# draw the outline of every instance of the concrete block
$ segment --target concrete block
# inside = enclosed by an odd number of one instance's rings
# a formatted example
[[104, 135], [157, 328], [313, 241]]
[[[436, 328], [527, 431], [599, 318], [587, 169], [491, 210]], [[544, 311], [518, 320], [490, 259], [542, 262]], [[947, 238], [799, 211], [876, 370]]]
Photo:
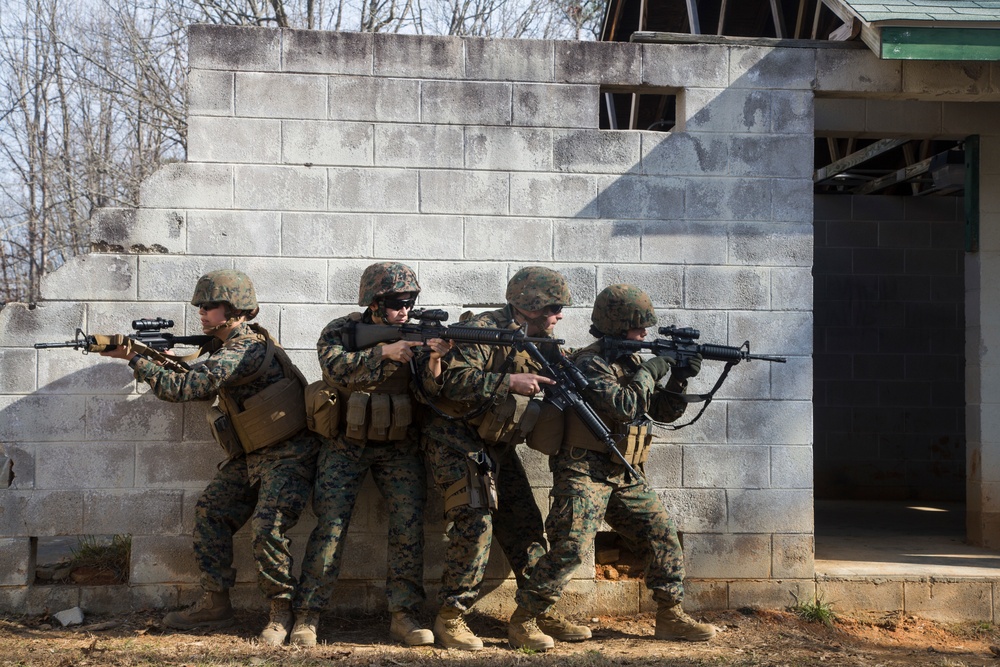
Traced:
[[730, 262], [750, 265], [811, 267], [813, 263], [813, 227], [812, 223], [794, 224], [766, 223], [738, 223], [730, 226], [729, 234]]
[[420, 120], [424, 123], [463, 125], [498, 125], [503, 126], [511, 124], [511, 84], [499, 82], [463, 81], [426, 81], [421, 84], [420, 97]]
[[[815, 599], [829, 604], [835, 613], [862, 611], [902, 611], [905, 607], [904, 582], [877, 578], [861, 578], [853, 579], [817, 577]], [[800, 602], [812, 602], [812, 599], [804, 599]]]
[[729, 602], [730, 608], [782, 609], [796, 604], [796, 600], [811, 601], [815, 588], [815, 582], [811, 579], [773, 579], [762, 581], [729, 581]]
[[135, 209], [111, 208], [98, 210], [90, 220], [91, 228], [90, 241], [93, 252], [148, 254], [185, 253], [187, 249], [185, 234], [186, 212], [181, 210], [147, 208]]
[[319, 168], [282, 166], [238, 165], [234, 167], [234, 207], [240, 209], [291, 210], [309, 211], [324, 210], [327, 205], [327, 191], [328, 181], [327, 170]]
[[[726, 400], [733, 402], [744, 399], [757, 399], [770, 397], [770, 384], [771, 384], [769, 364], [763, 363], [743, 364], [729, 376], [716, 395], [716, 400]], [[690, 391], [709, 391], [723, 371], [724, 367], [723, 363], [716, 361], [703, 366], [702, 372], [690, 384]], [[701, 339], [703, 344], [711, 343], [710, 339], [705, 338]]]
[[231, 208], [233, 204], [233, 167], [229, 165], [182, 163], [170, 163], [162, 166], [141, 182], [139, 190], [139, 204], [144, 208]]
[[803, 399], [799, 401], [751, 401], [731, 403], [728, 416], [730, 441], [742, 443], [781, 444], [812, 444], [812, 403]]
[[546, 40], [502, 39], [464, 37], [465, 55], [465, 77], [474, 80], [527, 81], [548, 82], [553, 80], [554, 45], [559, 43]]
[[154, 609], [167, 609], [178, 606], [178, 594], [177, 587], [172, 585], [160, 585], [138, 586], [132, 585], [131, 576], [129, 586], [106, 586], [84, 587], [80, 589], [81, 606], [89, 613], [107, 614]]
[[739, 178], [710, 178], [699, 180], [687, 180], [684, 187], [683, 196], [685, 202], [684, 217], [690, 220], [770, 220], [772, 208], [771, 179]]
[[669, 265], [636, 265], [618, 264], [599, 266], [597, 276], [597, 283], [602, 288], [608, 285], [621, 283], [632, 284], [643, 290], [653, 298], [657, 307], [678, 307], [683, 294], [683, 268]]
[[969, 621], [990, 621], [994, 618], [993, 589], [993, 581], [981, 581], [945, 580], [934, 578], [928, 581], [904, 581], [905, 612], [942, 623]]
[[667, 215], [675, 217], [677, 213], [684, 210], [685, 186], [683, 181], [669, 177], [641, 176], [628, 174], [616, 177], [602, 176], [598, 178], [598, 217], [616, 219], [660, 219]]
[[728, 345], [739, 345], [748, 338], [751, 342], [751, 348], [756, 354], [801, 355], [808, 356], [812, 354], [812, 334], [813, 320], [811, 312], [744, 312], [732, 313], [729, 318], [730, 330]]
[[417, 259], [448, 259], [462, 256], [463, 234], [463, 221], [461, 217], [453, 216], [421, 215], [417, 216], [376, 216], [374, 228], [374, 245], [378, 252], [390, 257], [411, 257]]
[[188, 27], [188, 37], [189, 43], [188, 56], [189, 66], [193, 69], [207, 69], [249, 71], [278, 71], [281, 67], [281, 30], [273, 28], [197, 24]]
[[188, 216], [188, 244], [198, 255], [216, 255], [224, 257], [247, 256], [275, 256], [280, 254], [281, 215], [274, 211], [189, 211]]
[[84, 326], [86, 307], [83, 303], [51, 301], [37, 304], [9, 303], [0, 311], [0, 347], [26, 347], [36, 342], [62, 342], [71, 339], [75, 328]]
[[752, 489], [768, 488], [770, 480], [769, 448], [761, 446], [733, 445], [722, 447], [710, 445], [689, 445], [684, 448], [683, 476], [685, 488]]
[[377, 33], [374, 37], [374, 75], [381, 77], [392, 77], [450, 79], [462, 79], [465, 73], [464, 39], [452, 36], [427, 36], [388, 34]]
[[281, 309], [281, 327], [280, 336], [282, 344], [286, 349], [293, 348], [302, 350], [316, 358], [316, 346], [320, 333], [327, 323], [335, 319], [360, 309], [356, 306], [338, 306], [307, 304], [283, 305]]
[[772, 196], [772, 217], [775, 222], [788, 222], [805, 224], [813, 222], [813, 202], [812, 191], [813, 187], [811, 178], [777, 178], [771, 180]]
[[132, 442], [144, 440], [180, 440], [182, 433], [182, 405], [159, 400], [151, 396], [115, 396], [99, 395], [89, 397], [87, 403], [87, 436], [89, 440], [109, 442]]
[[380, 124], [375, 126], [374, 150], [374, 164], [381, 166], [413, 168], [436, 168], [455, 169], [464, 167], [465, 139], [463, 129], [459, 127], [443, 125], [416, 125]]
[[553, 259], [553, 220], [534, 218], [517, 219], [517, 218], [470, 217], [466, 219], [464, 233], [464, 252], [462, 256], [467, 259], [497, 260], [544, 261]]
[[814, 98], [814, 128], [817, 136], [844, 136], [844, 132], [849, 136], [861, 136], [865, 127], [866, 110], [866, 100], [859, 99]]
[[[684, 608], [686, 612], [690, 613], [709, 610], [718, 610], [728, 608], [728, 582], [712, 580], [694, 580], [686, 577], [684, 584], [685, 589]], [[651, 606], [648, 611], [655, 611], [655, 606]]]
[[113, 255], [78, 255], [69, 259], [57, 270], [43, 276], [41, 290], [43, 298], [57, 300], [102, 301], [133, 300], [136, 296], [136, 257]]
[[[379, 260], [375, 258], [367, 259], [351, 259], [331, 260], [328, 265], [328, 303], [357, 305], [359, 281], [365, 268], [374, 262]], [[422, 300], [426, 300], [427, 296], [426, 292], [428, 285], [423, 285], [423, 278], [418, 267], [411, 266], [417, 273], [423, 289], [421, 296]]]
[[823, 48], [816, 50], [816, 91], [826, 93], [869, 93], [896, 94], [902, 91], [902, 60], [882, 60], [868, 49], [847, 48], [843, 49]]
[[466, 168], [475, 170], [514, 171], [550, 171], [552, 167], [552, 131], [544, 128], [535, 129], [531, 128], [496, 127], [464, 127], [465, 137], [464, 164]]
[[779, 579], [812, 579], [814, 575], [814, 536], [810, 534], [774, 534], [772, 538], [772, 576]]
[[816, 51], [812, 49], [787, 49], [758, 46], [733, 46], [730, 51], [730, 86], [737, 88], [756, 88], [809, 90], [815, 87], [816, 80]]
[[180, 584], [196, 583], [199, 578], [199, 571], [195, 562], [190, 535], [140, 535], [132, 536], [132, 557], [130, 577], [130, 585], [138, 586], [163, 583]]
[[726, 225], [717, 223], [688, 222], [683, 220], [666, 220], [642, 222], [641, 251], [640, 261], [647, 263], [695, 264], [712, 265], [724, 264], [729, 261], [728, 230]]
[[942, 133], [942, 103], [866, 99], [866, 119], [865, 130], [870, 133], [876, 133], [887, 138], [892, 137], [908, 137], [916, 134], [930, 138], [938, 138]]
[[[189, 293], [182, 303], [121, 302], [117, 303], [111, 302], [87, 304], [87, 326], [92, 332], [107, 333], [124, 333], [129, 331], [132, 320], [159, 317], [174, 321], [174, 327], [164, 330], [177, 334], [203, 334], [199, 325], [193, 329], [185, 326], [185, 316], [190, 313], [192, 321], [197, 319], [197, 310], [186, 302], [191, 298]], [[131, 370], [117, 360], [90, 358], [89, 364], [113, 363], [126, 371], [126, 375], [131, 376]], [[188, 291], [193, 291], [194, 284], [193, 280]], [[83, 393], [105, 393], [92, 391]]]
[[489, 309], [503, 303], [508, 277], [506, 263], [466, 262], [423, 262], [418, 277], [422, 284], [421, 301], [433, 303], [458, 304], [464, 307]]
[[610, 131], [595, 132], [587, 130], [562, 130], [553, 132], [553, 167], [559, 171], [590, 173], [606, 173], [617, 174], [632, 171], [637, 171], [640, 160], [640, 134], [630, 131]]
[[815, 99], [812, 91], [771, 91], [771, 132], [777, 134], [805, 134], [813, 137], [814, 129], [814, 107]]
[[144, 301], [176, 301], [185, 303], [189, 302], [198, 279], [202, 275], [213, 270], [233, 268], [233, 260], [216, 257], [193, 256], [189, 257], [165, 256], [144, 256], [139, 258], [138, 267], [138, 299]]
[[772, 125], [770, 92], [765, 90], [691, 88], [684, 91], [678, 99], [677, 117], [685, 132], [709, 132], [730, 134], [734, 132], [749, 133], [762, 133], [769, 132]]
[[810, 134], [798, 134], [794, 135], [734, 135], [730, 138], [729, 161], [729, 175], [757, 177], [772, 176], [803, 179], [810, 177], [813, 172], [813, 147], [814, 137]]
[[670, 88], [708, 87], [713, 88], [726, 88], [729, 82], [730, 50], [726, 45], [702, 44], [642, 44], [642, 84], [646, 86]]
[[371, 75], [373, 70], [374, 37], [372, 33], [343, 32], [308, 30], [283, 30], [282, 35], [282, 69], [287, 72], [298, 72], [340, 74]]
[[230, 71], [193, 69], [188, 73], [187, 84], [187, 106], [189, 121], [198, 116], [232, 116], [234, 112], [234, 83], [235, 73]]
[[[770, 575], [771, 554], [770, 535], [737, 535], [688, 533], [684, 537], [685, 564], [686, 576], [691, 578], [749, 579], [767, 579]], [[730, 605], [734, 603], [730, 592]], [[735, 582], [730, 581], [730, 591]]]
[[598, 217], [597, 205], [598, 183], [596, 177], [585, 175], [552, 174], [544, 173], [511, 173], [510, 178], [510, 202], [511, 214], [523, 216], [590, 218]]
[[572, 219], [554, 221], [554, 256], [557, 261], [566, 261], [635, 262], [639, 261], [643, 237], [643, 228], [642, 223], [631, 221], [587, 220], [577, 220]]
[[[597, 293], [597, 272], [593, 264], [571, 265], [564, 264], [555, 267], [566, 279], [570, 287], [574, 304], [578, 307], [592, 305]], [[585, 314], [588, 323], [581, 328], [586, 329], [590, 327], [589, 316], [590, 312], [589, 307]], [[512, 277], [520, 265], [512, 265], [508, 278]]]
[[370, 123], [286, 120], [281, 122], [281, 161], [285, 163], [306, 165], [304, 166], [325, 165], [370, 166], [374, 163], [374, 130]]
[[79, 591], [78, 587], [60, 586], [22, 586], [18, 587], [0, 587], [0, 608], [4, 613], [15, 614], [38, 614], [49, 613], [54, 609], [64, 609], [77, 605], [79, 601]]
[[25, 586], [33, 584], [35, 576], [31, 541], [31, 537], [21, 537], [13, 538], [1, 537], [0, 542], [0, 560], [6, 564], [0, 574], [0, 586]]
[[500, 172], [484, 172], [437, 170], [420, 170], [420, 212], [428, 213], [487, 215], [502, 215], [508, 213], [510, 190], [508, 174]]
[[[130, 394], [134, 392], [135, 385], [131, 370], [120, 361], [101, 358], [96, 355], [85, 355], [76, 351], [60, 350], [43, 353], [38, 362], [38, 375], [39, 393], [48, 394]], [[114, 331], [124, 331], [127, 327], [120, 324]]]
[[607, 581], [594, 581], [594, 592], [591, 598], [589, 615], [625, 615], [639, 613], [639, 602], [643, 586], [639, 580], [633, 579], [631, 580]]
[[373, 226], [374, 216], [367, 214], [303, 213], [286, 212], [281, 214], [281, 254], [285, 256], [304, 257], [367, 257], [373, 253]]
[[224, 457], [221, 447], [212, 440], [208, 440], [206, 414], [209, 404], [199, 402], [185, 405], [184, 426], [187, 434], [187, 422], [196, 420], [206, 427], [197, 433], [199, 440], [180, 440], [166, 443], [160, 442], [137, 443], [135, 451], [136, 487], [142, 489], [172, 489], [185, 488], [200, 492], [214, 473], [216, 464]]
[[813, 529], [813, 506], [811, 489], [731, 489], [727, 491], [728, 501], [728, 532], [737, 533], [811, 533]]
[[84, 489], [132, 487], [134, 483], [134, 445], [125, 443], [83, 442], [45, 444], [38, 446], [36, 460], [36, 489]]
[[108, 491], [84, 491], [84, 533], [96, 535], [129, 534], [180, 534], [182, 525], [181, 506], [183, 490], [120, 489]]
[[327, 299], [326, 289], [327, 281], [327, 261], [319, 259], [248, 258], [245, 262], [240, 262], [240, 268], [253, 278], [258, 301], [278, 303], [325, 303]]
[[83, 515], [82, 492], [77, 490], [37, 490], [23, 491], [8, 489], [4, 491], [4, 510], [0, 515], [0, 534], [8, 538], [21, 537], [45, 537], [61, 535], [82, 535]]
[[415, 213], [419, 211], [420, 179], [422, 173], [414, 170], [391, 169], [337, 168], [329, 170], [329, 210], [379, 212]]
[[[981, 133], [984, 127], [989, 127], [1000, 111], [1000, 104], [993, 102], [978, 102], [974, 103], [954, 102], [943, 102], [942, 107], [942, 130], [945, 135], [960, 137]], [[981, 168], [993, 160], [981, 159]]]
[[[725, 529], [727, 518], [726, 490], [722, 489], [671, 488], [658, 492], [668, 513], [674, 520], [679, 531], [683, 533], [719, 533]], [[679, 477], [682, 470], [680, 459], [673, 463], [677, 466], [675, 472]], [[678, 452], [683, 448], [677, 447]]]
[[581, 128], [597, 129], [599, 125], [599, 88], [595, 85], [524, 84], [513, 84], [512, 97], [513, 109], [509, 124], [524, 127]]
[[902, 69], [902, 93], [907, 96], [936, 100], [941, 99], [972, 100], [992, 92], [991, 77], [991, 63], [983, 61], [904, 61], [899, 61]]
[[556, 41], [555, 46], [554, 81], [567, 83], [619, 85], [624, 86], [638, 86], [642, 81], [643, 47], [637, 44], [613, 42], [575, 41]]
[[641, 172], [650, 175], [694, 176], [713, 175], [725, 175], [728, 170], [729, 137], [723, 137], [719, 134], [692, 132], [637, 132], [641, 139]]
[[808, 445], [779, 445], [771, 447], [770, 456], [770, 484], [771, 488], [794, 489], [812, 489], [813, 449]]
[[4, 349], [0, 348], [0, 394], [24, 394], [32, 392], [37, 388], [36, 381], [36, 375], [37, 352], [30, 349], [18, 349], [14, 348]]
[[319, 75], [254, 72], [237, 72], [235, 76], [235, 112], [237, 116], [264, 118], [297, 119], [326, 119], [328, 103], [328, 77]]
[[277, 120], [246, 118], [192, 116], [188, 122], [188, 150], [187, 157], [189, 162], [262, 163], [278, 163], [282, 147], [281, 122]]
[[63, 442], [79, 440], [84, 437], [85, 396], [39, 395], [18, 396], [0, 396], [0, 413], [4, 418], [0, 423], [0, 442], [14, 441], [27, 442]]
[[810, 398], [813, 394], [813, 368], [811, 358], [790, 358], [785, 364], [772, 365], [770, 369], [771, 379], [771, 385], [770, 396], [775, 399], [788, 400], [801, 400]]
[[332, 76], [329, 80], [328, 119], [333, 120], [354, 120], [383, 122], [416, 123], [420, 121], [420, 82], [415, 80], [345, 76]]
[[686, 283], [693, 287], [686, 292], [684, 306], [690, 308], [714, 308], [746, 310], [767, 308], [769, 303], [769, 274], [767, 270], [754, 267], [698, 266], [690, 266], [685, 269]]

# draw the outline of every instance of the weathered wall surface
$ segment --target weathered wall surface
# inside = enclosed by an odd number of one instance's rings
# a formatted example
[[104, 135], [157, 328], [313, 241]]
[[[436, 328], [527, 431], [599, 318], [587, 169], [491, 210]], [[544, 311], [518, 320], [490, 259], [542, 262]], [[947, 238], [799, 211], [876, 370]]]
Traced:
[[[190, 31], [189, 161], [165, 166], [143, 184], [138, 211], [105, 211], [95, 220], [93, 239], [99, 251], [72, 261], [47, 278], [44, 303], [0, 310], [0, 440], [17, 473], [11, 488], [0, 489], [0, 562], [0, 608], [24, 610], [78, 603], [89, 609], [176, 605], [191, 599], [197, 580], [190, 544], [194, 504], [220, 457], [204, 425], [205, 405], [170, 405], [147, 395], [123, 365], [65, 350], [34, 351], [32, 342], [68, 339], [77, 326], [92, 332], [122, 332], [133, 318], [164, 315], [196, 334], [197, 316], [187, 303], [196, 277], [208, 270], [233, 266], [249, 273], [257, 287], [263, 324], [277, 334], [309, 377], [317, 378], [314, 343], [325, 322], [352, 309], [360, 270], [374, 259], [401, 259], [419, 271], [422, 304], [459, 312], [500, 303], [507, 278], [524, 264], [546, 264], [567, 274], [576, 301], [559, 329], [571, 345], [586, 343], [590, 307], [598, 290], [611, 282], [630, 281], [646, 289], [660, 308], [660, 321], [698, 327], [704, 341], [738, 345], [749, 338], [755, 352], [788, 355], [788, 364], [740, 364], [700, 422], [676, 433], [662, 433], [650, 457], [649, 479], [679, 520], [687, 557], [690, 608], [789, 603], [788, 591], [812, 593], [812, 186], [813, 96], [816, 50], [723, 45], [658, 45], [537, 42], [196, 27]], [[34, 537], [115, 533], [133, 535], [129, 587], [33, 587]], [[386, 510], [371, 488], [354, 513], [341, 582], [344, 607], [381, 607]], [[681, 121], [672, 133], [597, 130], [601, 86], [675, 90]], [[584, 566], [565, 604], [580, 610], [633, 612], [647, 601], [636, 582], [596, 582]], [[431, 499], [426, 579], [433, 593], [443, 547], [440, 498]], [[508, 573], [497, 550], [483, 608], [510, 608]], [[238, 552], [240, 605], [260, 605], [246, 536]], [[524, 453], [544, 508], [550, 477], [543, 458]], [[698, 388], [708, 390], [722, 365], [706, 363]], [[299, 553], [310, 522], [294, 534]]]

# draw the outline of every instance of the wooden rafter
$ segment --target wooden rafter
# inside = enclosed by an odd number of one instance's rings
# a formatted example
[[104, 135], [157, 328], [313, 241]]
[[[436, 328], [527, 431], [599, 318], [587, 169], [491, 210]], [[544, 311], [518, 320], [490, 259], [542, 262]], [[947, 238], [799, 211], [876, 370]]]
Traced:
[[928, 158], [871, 181], [863, 185], [851, 190], [851, 193], [859, 195], [868, 194], [881, 190], [896, 184], [906, 182], [917, 176], [929, 171], [933, 158]]
[[814, 171], [814, 182], [819, 183], [848, 170], [874, 157], [904, 144], [909, 140], [903, 139], [882, 139], [861, 150], [850, 154], [845, 157]]

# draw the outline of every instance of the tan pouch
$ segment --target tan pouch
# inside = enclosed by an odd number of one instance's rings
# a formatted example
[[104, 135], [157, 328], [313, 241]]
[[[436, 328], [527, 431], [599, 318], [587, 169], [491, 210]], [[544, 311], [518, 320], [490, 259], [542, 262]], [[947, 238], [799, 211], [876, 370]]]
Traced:
[[367, 427], [367, 420], [368, 404], [371, 394], [364, 392], [356, 391], [351, 394], [347, 403], [346, 426], [345, 435], [349, 438], [356, 440], [362, 441], [366, 440], [368, 430]]
[[367, 434], [368, 440], [381, 441], [387, 441], [392, 416], [391, 407], [391, 401], [389, 395], [384, 393], [374, 393], [370, 395], [369, 402], [371, 408]]
[[488, 442], [507, 444], [517, 444], [524, 442], [525, 438], [532, 428], [538, 415], [538, 408], [531, 404], [540, 402], [521, 395], [515, 394], [508, 394], [504, 400], [496, 402], [486, 412], [477, 430], [480, 436]]
[[286, 377], [270, 385], [244, 402], [244, 410], [231, 418], [236, 433], [246, 452], [251, 452], [281, 442], [306, 427], [306, 413], [302, 386], [298, 379]]
[[395, 394], [391, 396], [392, 412], [392, 422], [387, 439], [396, 441], [405, 439], [408, 429], [412, 422], [412, 405], [409, 395], [405, 394]]
[[323, 380], [309, 384], [305, 389], [306, 420], [307, 426], [311, 431], [328, 438], [334, 438], [340, 432], [341, 404], [337, 390]]
[[236, 458], [242, 455], [244, 451], [228, 417], [219, 407], [212, 406], [206, 414], [206, 419], [213, 437], [222, 448], [227, 456], [227, 460]]
[[526, 443], [528, 447], [547, 455], [554, 455], [560, 450], [565, 429], [565, 416], [562, 410], [550, 403], [542, 401], [536, 401], [539, 405], [539, 413], [535, 422], [534, 426], [526, 436]]
[[445, 513], [458, 506], [467, 505], [474, 509], [484, 508], [494, 510], [498, 507], [495, 472], [480, 473], [478, 465], [469, 459], [466, 476], [458, 480], [446, 489], [444, 496], [444, 509]]

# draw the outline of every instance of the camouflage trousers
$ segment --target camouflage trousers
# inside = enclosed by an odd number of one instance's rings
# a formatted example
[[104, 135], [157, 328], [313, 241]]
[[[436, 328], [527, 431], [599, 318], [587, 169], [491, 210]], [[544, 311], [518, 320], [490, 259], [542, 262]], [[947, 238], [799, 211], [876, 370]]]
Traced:
[[[511, 446], [506, 452], [490, 455], [498, 467], [496, 483], [499, 507], [491, 513], [488, 508], [473, 508], [468, 505], [457, 506], [446, 512], [448, 546], [446, 550], [439, 597], [442, 606], [468, 610], [478, 597], [488, 561], [494, 534], [512, 569], [519, 588], [525, 586], [538, 559], [545, 553], [546, 545], [543, 522], [522, 464]], [[472, 440], [463, 424], [452, 424], [430, 436], [425, 433], [423, 441], [428, 463], [437, 485], [443, 493], [453, 484], [468, 474], [467, 454], [460, 450], [473, 444], [483, 447], [482, 439]], [[439, 439], [443, 434], [448, 440]]]
[[322, 448], [319, 456], [313, 503], [318, 522], [309, 538], [303, 564], [299, 593], [294, 604], [296, 610], [322, 611], [328, 608], [340, 570], [346, 534], [362, 484], [369, 471], [388, 508], [388, 529], [386, 593], [389, 611], [417, 610], [426, 599], [423, 585], [424, 519], [427, 485], [426, 474], [422, 456], [415, 442], [352, 444], [341, 439]]
[[293, 597], [297, 582], [292, 573], [293, 562], [286, 533], [295, 526], [306, 506], [312, 487], [318, 441], [304, 430], [288, 440], [229, 461], [222, 465], [199, 499], [195, 508], [194, 551], [201, 574], [200, 580], [203, 590], [222, 591], [233, 587], [236, 582], [233, 539], [235, 534], [247, 521], [251, 522], [252, 548], [258, 571], [259, 587], [268, 599]]
[[625, 482], [621, 466], [607, 461], [607, 455], [589, 451], [574, 460], [565, 450], [551, 460], [553, 471], [552, 503], [545, 525], [551, 548], [536, 564], [528, 586], [517, 591], [515, 598], [518, 605], [535, 614], [541, 614], [557, 602], [587, 553], [594, 545], [595, 538], [603, 519], [623, 538], [630, 550], [646, 562], [645, 584], [658, 602], [679, 603], [683, 601], [683, 555], [675, 523], [666, 511], [658, 495], [643, 482]]

